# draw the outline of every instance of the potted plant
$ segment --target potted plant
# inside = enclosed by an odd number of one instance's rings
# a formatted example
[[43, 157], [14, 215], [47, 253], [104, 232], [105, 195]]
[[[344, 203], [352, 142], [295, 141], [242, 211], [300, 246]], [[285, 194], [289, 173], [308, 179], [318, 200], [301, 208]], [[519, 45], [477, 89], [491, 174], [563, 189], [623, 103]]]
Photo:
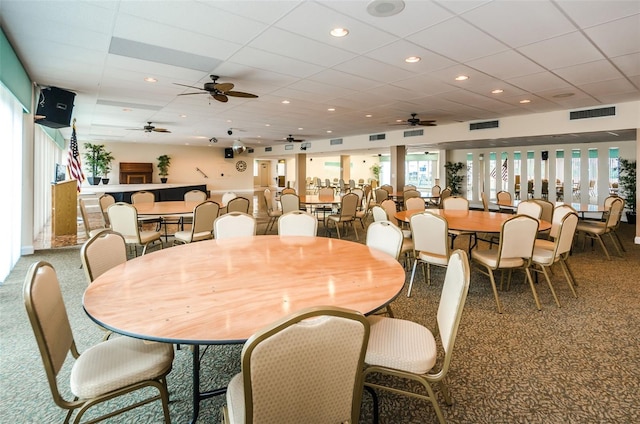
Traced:
[[376, 163], [374, 163], [370, 168], [371, 171], [376, 181], [380, 182], [380, 171], [381, 169], [380, 164]]
[[106, 186], [109, 182], [108, 175], [112, 168], [111, 164], [114, 159], [113, 155], [109, 151], [103, 150], [100, 158], [100, 162], [98, 165], [98, 170], [102, 177], [102, 183]]
[[158, 162], [157, 165], [161, 179], [162, 184], [167, 182], [168, 170], [170, 163], [171, 158], [167, 155], [162, 155], [157, 158]]
[[451, 195], [455, 196], [461, 194], [461, 186], [464, 176], [458, 175], [459, 171], [465, 167], [465, 163], [459, 162], [454, 163], [452, 162], [447, 162], [444, 167], [445, 167], [447, 175], [447, 185], [451, 190]]
[[101, 179], [101, 175], [104, 175], [104, 170], [108, 168], [110, 171], [110, 164], [113, 159], [113, 157], [110, 152], [107, 152], [104, 145], [100, 145], [89, 143], [84, 143], [85, 152], [84, 153], [84, 165], [91, 175], [89, 181], [91, 185], [98, 185]]
[[633, 224], [637, 223], [636, 222], [636, 160], [631, 160], [620, 158], [619, 161], [619, 178], [620, 194], [625, 200], [625, 205], [627, 220], [628, 223]]

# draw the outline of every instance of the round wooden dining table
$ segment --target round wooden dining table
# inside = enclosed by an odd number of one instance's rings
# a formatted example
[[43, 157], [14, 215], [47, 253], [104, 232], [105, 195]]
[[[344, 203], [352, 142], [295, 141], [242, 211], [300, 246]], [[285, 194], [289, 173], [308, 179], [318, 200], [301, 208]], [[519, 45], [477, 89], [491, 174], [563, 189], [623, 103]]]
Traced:
[[82, 306], [90, 318], [103, 327], [121, 334], [153, 341], [193, 345], [193, 423], [197, 419], [200, 400], [224, 393], [225, 388], [200, 393], [199, 345], [242, 343], [260, 328], [302, 308], [326, 305], [344, 307], [368, 314], [390, 303], [402, 290], [405, 278], [404, 269], [395, 258], [359, 243], [321, 237], [277, 236], [270, 235], [203, 241], [165, 249], [130, 260], [102, 274], [85, 290]]
[[[426, 212], [436, 214], [444, 217], [447, 221], [449, 229], [468, 232], [485, 233], [500, 233], [502, 225], [506, 220], [513, 217], [513, 214], [475, 210], [457, 210], [427, 209]], [[425, 212], [420, 210], [396, 211], [395, 218], [403, 222], [410, 222], [410, 216], [418, 213]], [[543, 231], [551, 228], [551, 222], [539, 220], [539, 231]]]
[[300, 195], [299, 198], [301, 204], [320, 205], [318, 204], [340, 204], [342, 200], [342, 196], [338, 195], [331, 195], [327, 196], [323, 195]]
[[202, 202], [194, 201], [196, 202], [182, 201], [164, 201], [160, 202], [146, 202], [133, 204], [137, 211], [138, 215], [175, 215], [192, 213], [195, 207]]

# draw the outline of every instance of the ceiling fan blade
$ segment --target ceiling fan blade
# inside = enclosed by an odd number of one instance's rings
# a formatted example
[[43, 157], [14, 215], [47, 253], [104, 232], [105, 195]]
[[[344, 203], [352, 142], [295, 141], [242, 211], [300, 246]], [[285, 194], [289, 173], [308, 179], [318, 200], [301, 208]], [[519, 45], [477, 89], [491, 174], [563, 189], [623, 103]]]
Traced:
[[258, 98], [258, 96], [254, 94], [244, 92], [236, 91], [229, 91], [225, 92], [226, 95], [235, 97], [254, 98]]
[[193, 95], [209, 94], [208, 92], [204, 91], [196, 93], [186, 93], [178, 94], [178, 96]]
[[228, 98], [226, 95], [217, 93], [212, 95], [215, 100], [222, 102], [228, 102]]
[[170, 133], [172, 132], [168, 130], [163, 128], [154, 128], [153, 131], [155, 132]]
[[418, 124], [418, 125], [423, 126], [437, 126], [437, 123], [436, 125], [435, 120], [427, 120], [425, 121], [420, 121]]
[[225, 93], [228, 91], [233, 89], [234, 88], [234, 84], [232, 83], [218, 83], [220, 84], [215, 84], [214, 87], [215, 89]]
[[178, 83], [174, 83], [172, 84], [177, 85], [190, 88], [200, 90], [204, 90], [200, 87], [198, 87], [182, 84]]

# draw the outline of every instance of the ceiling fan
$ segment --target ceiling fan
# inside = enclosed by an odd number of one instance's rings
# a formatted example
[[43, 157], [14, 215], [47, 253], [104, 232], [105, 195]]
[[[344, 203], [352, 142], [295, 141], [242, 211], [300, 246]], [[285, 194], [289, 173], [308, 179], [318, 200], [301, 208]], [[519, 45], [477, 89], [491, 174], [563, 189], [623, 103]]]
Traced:
[[147, 125], [146, 125], [141, 128], [131, 128], [128, 130], [141, 130], [147, 132], [147, 133], [154, 132], [170, 133], [172, 132], [164, 128], [158, 128], [152, 125], [152, 122], [147, 122]]
[[218, 101], [223, 102], [228, 102], [228, 96], [234, 97], [257, 98], [258, 96], [254, 94], [238, 91], [232, 91], [235, 85], [231, 83], [217, 83], [219, 76], [215, 75], [210, 75], [212, 82], [205, 83], [203, 88], [196, 87], [177, 83], [173, 83], [176, 85], [182, 86], [199, 90], [202, 92], [192, 93], [186, 93], [180, 94], [178, 96], [200, 94], [208, 94]]
[[412, 117], [405, 122], [406, 123], [400, 123], [395, 125], [408, 125], [413, 127], [414, 126], [437, 126], [436, 121], [434, 120], [421, 120], [415, 116], [417, 116], [417, 114], [412, 112], [411, 116]]
[[285, 138], [283, 139], [285, 140], [275, 140], [278, 141], [282, 141], [291, 142], [303, 142], [306, 140], [302, 139], [297, 139], [293, 136], [290, 133], [289, 136]]

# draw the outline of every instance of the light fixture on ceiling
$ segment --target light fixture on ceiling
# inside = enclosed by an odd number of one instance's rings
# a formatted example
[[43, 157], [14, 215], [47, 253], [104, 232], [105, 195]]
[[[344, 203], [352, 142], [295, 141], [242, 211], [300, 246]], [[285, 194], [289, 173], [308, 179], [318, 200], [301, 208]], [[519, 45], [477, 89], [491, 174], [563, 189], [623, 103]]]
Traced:
[[285, 104], [290, 104], [290, 101], [288, 100], [284, 100], [280, 103]]
[[395, 15], [399, 13], [404, 9], [405, 5], [403, 0], [372, 0], [367, 6], [367, 12], [371, 15], [375, 17], [389, 17]]
[[235, 140], [233, 143], [232, 148], [233, 152], [238, 155], [244, 153], [247, 149], [247, 147], [239, 140]]
[[349, 33], [348, 29], [344, 28], [335, 28], [330, 31], [331, 36], [338, 37], [338, 38], [343, 37], [349, 34]]
[[469, 79], [469, 77], [465, 75], [460, 75], [454, 78], [456, 79], [454, 80], [459, 81], [464, 81]]
[[566, 93], [561, 93], [551, 96], [554, 98], [567, 98], [572, 96], [576, 93], [570, 92], [564, 92]]
[[501, 89], [495, 89], [490, 92], [493, 94], [499, 94], [503, 93], [503, 90]]
[[328, 108], [327, 110], [331, 112], [335, 111], [335, 108]]
[[409, 56], [411, 57], [407, 57], [405, 60], [406, 63], [416, 63], [420, 61], [421, 59], [420, 57], [416, 56]]
[[531, 102], [531, 100], [527, 99], [522, 99], [524, 100], [520, 100], [519, 103], [522, 104], [526, 104]]

